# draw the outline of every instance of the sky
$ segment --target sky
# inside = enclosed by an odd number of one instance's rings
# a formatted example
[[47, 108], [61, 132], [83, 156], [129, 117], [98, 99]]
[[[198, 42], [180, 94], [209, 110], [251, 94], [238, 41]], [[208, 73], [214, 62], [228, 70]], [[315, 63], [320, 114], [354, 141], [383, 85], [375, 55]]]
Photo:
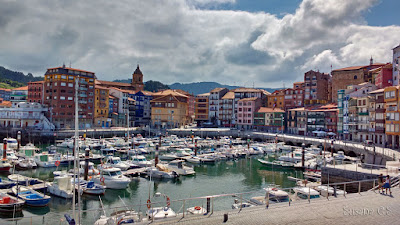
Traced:
[[400, 44], [400, 14], [396, 12], [400, 7], [400, 1], [396, 0], [208, 0], [123, 0], [117, 1], [95, 0], [76, 1], [56, 0], [32, 0], [28, 1], [0, 0], [0, 65], [12, 70], [30, 72], [36, 76], [43, 76], [47, 68], [65, 65], [95, 72], [99, 80], [130, 79], [138, 63], [146, 80], [156, 80], [166, 84], [211, 81], [229, 85], [277, 88], [283, 86], [290, 87], [294, 81], [302, 81], [306, 71], [313, 70], [329, 73], [331, 69], [368, 64], [372, 55], [374, 62], [392, 62], [392, 48]]

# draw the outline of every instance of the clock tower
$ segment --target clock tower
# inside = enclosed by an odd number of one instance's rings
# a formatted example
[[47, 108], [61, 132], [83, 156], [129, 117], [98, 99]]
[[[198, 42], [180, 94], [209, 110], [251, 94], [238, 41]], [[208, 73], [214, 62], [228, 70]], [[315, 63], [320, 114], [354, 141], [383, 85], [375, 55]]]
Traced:
[[132, 79], [132, 86], [134, 87], [135, 91], [143, 91], [144, 89], [143, 79], [143, 75], [140, 69], [138, 64], [137, 67], [135, 71], [133, 72]]

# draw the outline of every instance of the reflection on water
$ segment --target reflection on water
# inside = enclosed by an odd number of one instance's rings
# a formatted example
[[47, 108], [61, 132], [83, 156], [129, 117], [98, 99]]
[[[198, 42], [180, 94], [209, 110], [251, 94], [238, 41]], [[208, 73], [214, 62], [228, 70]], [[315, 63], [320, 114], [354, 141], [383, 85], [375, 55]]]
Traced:
[[[262, 188], [271, 184], [276, 184], [282, 187], [290, 187], [295, 186], [295, 182], [288, 180], [287, 176], [300, 177], [302, 173], [291, 170], [280, 170], [266, 167], [257, 161], [257, 158], [251, 157], [232, 161], [222, 161], [215, 164], [199, 165], [195, 165], [194, 168], [196, 175], [187, 177], [182, 176], [178, 179], [172, 180], [150, 180], [146, 178], [133, 178], [131, 182], [126, 190], [113, 190], [107, 189], [105, 195], [101, 196], [104, 206], [106, 210], [115, 207], [124, 207], [124, 204], [119, 197], [128, 205], [134, 205], [145, 204], [149, 196], [149, 189], [151, 198], [155, 200], [164, 202], [164, 200], [155, 198], [153, 193], [160, 192], [166, 194], [173, 200], [210, 195], [228, 193], [236, 193], [254, 191], [262, 191]], [[71, 200], [62, 199], [53, 196], [48, 208], [24, 208], [24, 212], [25, 216], [34, 215], [42, 215], [51, 211], [46, 217], [46, 222], [51, 223], [58, 224], [64, 213], [70, 213], [72, 206]], [[101, 214], [100, 210], [95, 210], [101, 208], [98, 196], [83, 195], [81, 199], [81, 205], [83, 210], [89, 209], [94, 211], [82, 213], [82, 224], [92, 224]], [[39, 168], [35, 170], [17, 172], [26, 176], [38, 177], [43, 180], [50, 181], [53, 179], [52, 172], [57, 168]], [[233, 198], [229, 197], [214, 200], [215, 210], [230, 209], [233, 202]], [[186, 207], [198, 205], [205, 206], [205, 200], [196, 200], [187, 203]], [[172, 203], [171, 207], [178, 212], [183, 206], [177, 203]], [[146, 206], [140, 206], [143, 212]], [[59, 169], [67, 169], [67, 166]], [[138, 206], [133, 209], [139, 210]]]

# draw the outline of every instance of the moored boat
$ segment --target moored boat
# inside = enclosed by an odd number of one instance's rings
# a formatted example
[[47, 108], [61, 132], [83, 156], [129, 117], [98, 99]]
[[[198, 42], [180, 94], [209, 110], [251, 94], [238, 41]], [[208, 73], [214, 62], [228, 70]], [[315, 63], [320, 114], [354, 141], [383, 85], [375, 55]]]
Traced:
[[5, 193], [0, 193], [0, 212], [10, 212], [21, 211], [22, 209], [23, 204], [24, 206], [25, 201], [12, 196]]
[[38, 192], [30, 188], [23, 186], [15, 186], [12, 188], [12, 192], [19, 198], [25, 201], [25, 205], [26, 204], [30, 206], [41, 207], [47, 206], [51, 198], [51, 197]]

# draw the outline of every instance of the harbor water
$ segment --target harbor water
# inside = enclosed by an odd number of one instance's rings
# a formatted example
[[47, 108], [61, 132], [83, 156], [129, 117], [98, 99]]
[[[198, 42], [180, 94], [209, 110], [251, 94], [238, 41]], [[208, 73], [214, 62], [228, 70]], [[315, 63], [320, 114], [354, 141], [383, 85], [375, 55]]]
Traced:
[[[258, 197], [266, 193], [261, 190], [265, 187], [271, 185], [277, 185], [284, 188], [295, 186], [295, 182], [287, 179], [288, 176], [302, 178], [302, 174], [300, 171], [283, 169], [276, 169], [262, 165], [257, 159], [262, 156], [258, 156], [225, 161], [220, 161], [214, 164], [207, 164], [195, 165], [194, 169], [196, 173], [194, 176], [182, 176], [175, 180], [150, 180], [149, 178], [139, 177], [133, 178], [127, 189], [123, 190], [115, 190], [107, 189], [105, 194], [101, 198], [105, 210], [108, 215], [114, 211], [125, 209], [124, 204], [136, 211], [142, 212], [145, 217], [146, 207], [146, 202], [150, 195], [152, 202], [159, 202], [152, 207], [161, 206], [165, 206], [165, 198], [161, 197], [156, 197], [153, 195], [157, 192], [167, 195], [171, 200], [171, 206], [175, 212], [182, 213], [183, 209], [182, 202], [175, 202], [174, 200], [190, 198], [213, 195], [259, 191]], [[7, 214], [1, 215], [0, 224], [66, 224], [64, 217], [66, 213], [71, 215], [72, 201], [52, 196], [49, 206], [42, 208], [34, 208], [25, 206], [22, 214], [14, 215]], [[93, 224], [102, 214], [101, 204], [98, 196], [81, 195], [81, 207], [82, 211], [81, 224]], [[16, 171], [20, 174], [31, 177], [35, 177], [45, 181], [52, 181], [53, 177], [52, 172], [58, 168], [36, 168], [38, 169], [27, 171]], [[239, 198], [250, 199], [247, 195], [234, 197], [230, 196], [213, 199], [214, 210], [230, 210], [235, 198]], [[193, 207], [197, 205], [206, 207], [206, 199], [197, 199], [185, 202], [185, 208]], [[20, 219], [11, 222], [5, 218], [20, 217]], [[61, 166], [58, 170], [65, 169], [69, 168]], [[2, 174], [1, 177], [6, 177], [6, 174]], [[115, 207], [122, 207], [116, 210]]]

